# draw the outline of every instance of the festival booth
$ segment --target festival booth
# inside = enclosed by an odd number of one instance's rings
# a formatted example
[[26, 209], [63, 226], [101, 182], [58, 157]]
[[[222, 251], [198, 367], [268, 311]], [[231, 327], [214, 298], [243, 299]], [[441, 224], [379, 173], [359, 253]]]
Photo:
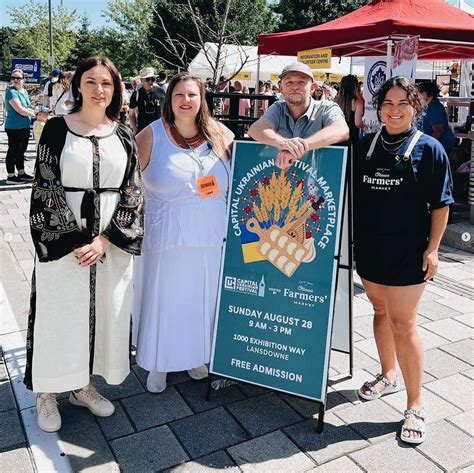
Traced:
[[418, 59], [431, 60], [469, 59], [474, 57], [474, 17], [454, 7], [449, 6], [442, 0], [373, 0], [372, 2], [338, 19], [313, 27], [294, 31], [259, 35], [258, 54], [296, 55], [298, 51], [313, 48], [331, 48], [335, 56], [349, 57], [390, 55], [393, 42], [412, 36], [420, 36], [418, 54]]
[[[283, 67], [297, 60], [296, 55], [280, 55], [270, 54], [259, 55], [257, 46], [223, 45], [219, 62], [218, 70], [222, 71], [219, 75], [230, 77], [234, 76], [235, 72], [240, 70], [232, 80], [239, 80], [248, 87], [254, 88], [258, 77], [265, 82], [269, 80], [276, 84]], [[218, 49], [216, 43], [206, 43], [193, 59], [188, 67], [188, 71], [204, 79], [211, 77], [216, 66]], [[327, 74], [331, 73], [340, 76], [351, 73], [351, 58], [332, 58], [331, 68], [318, 69], [318, 72]], [[352, 64], [353, 72], [359, 75], [363, 75], [363, 61]]]
[[[227, 240], [222, 266], [215, 334], [210, 367], [209, 392], [234, 380], [254, 384], [312, 400], [319, 404], [318, 433], [323, 431], [331, 349], [349, 354], [349, 376], [353, 376], [352, 303], [353, 291], [352, 266], [351, 177], [347, 147], [329, 147], [311, 151], [284, 174], [274, 168], [275, 149], [261, 144], [236, 142], [234, 148], [233, 168], [229, 204]], [[347, 57], [385, 56], [389, 77], [394, 43], [418, 36], [418, 58], [424, 60], [465, 59], [474, 58], [474, 17], [446, 4], [441, 0], [374, 0], [366, 6], [326, 24], [300, 30], [259, 36], [258, 54], [294, 56], [304, 51], [331, 48], [332, 56]]]

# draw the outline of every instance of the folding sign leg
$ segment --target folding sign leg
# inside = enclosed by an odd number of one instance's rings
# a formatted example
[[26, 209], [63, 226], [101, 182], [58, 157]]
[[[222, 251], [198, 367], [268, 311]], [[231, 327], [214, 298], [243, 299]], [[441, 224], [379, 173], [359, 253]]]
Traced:
[[206, 401], [208, 401], [208, 403], [211, 399], [211, 394], [212, 388], [211, 390], [213, 377], [211, 374], [209, 374], [208, 379], [207, 391], [206, 396]]
[[323, 433], [324, 427], [324, 423], [325, 405], [322, 403], [320, 403], [319, 406], [318, 418], [317, 427], [317, 433], [319, 434]]

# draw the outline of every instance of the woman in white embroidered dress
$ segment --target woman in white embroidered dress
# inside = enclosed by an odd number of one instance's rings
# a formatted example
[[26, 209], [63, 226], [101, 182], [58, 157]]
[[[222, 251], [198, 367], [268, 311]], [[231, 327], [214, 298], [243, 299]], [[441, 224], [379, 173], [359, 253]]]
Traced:
[[134, 279], [134, 336], [137, 346], [137, 364], [149, 371], [146, 388], [151, 392], [162, 392], [166, 387], [167, 372], [187, 370], [192, 379], [202, 379], [208, 375], [206, 364], [209, 360], [216, 305], [221, 254], [226, 228], [226, 200], [230, 177], [229, 154], [233, 133], [210, 117], [205, 98], [204, 86], [199, 78], [188, 73], [182, 73], [172, 77], [164, 103], [162, 118], [154, 122], [136, 136], [145, 189], [145, 237], [141, 257], [136, 259]]
[[38, 392], [37, 409], [39, 427], [46, 432], [55, 432], [62, 426], [56, 400], [56, 392], [71, 391], [69, 400], [72, 404], [85, 407], [98, 416], [111, 416], [115, 410], [113, 404], [98, 393], [89, 382], [90, 374], [100, 374], [110, 384], [119, 384], [128, 376], [130, 365], [129, 350], [130, 317], [132, 298], [132, 255], [139, 255], [143, 235], [142, 190], [133, 135], [129, 129], [116, 121], [122, 104], [119, 74], [112, 62], [105, 57], [90, 57], [78, 66], [72, 85], [75, 101], [71, 114], [49, 120], [45, 127], [40, 140], [31, 200], [30, 219], [31, 233], [36, 252], [27, 340], [27, 360], [25, 383], [29, 389]]

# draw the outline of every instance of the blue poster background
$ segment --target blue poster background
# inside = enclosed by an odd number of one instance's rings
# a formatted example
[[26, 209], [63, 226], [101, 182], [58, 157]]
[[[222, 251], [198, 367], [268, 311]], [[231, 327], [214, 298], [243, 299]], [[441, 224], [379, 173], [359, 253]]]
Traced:
[[221, 279], [211, 367], [213, 373], [325, 402], [326, 385], [337, 268], [335, 256], [338, 252], [343, 211], [342, 207], [347, 149], [343, 147], [331, 147], [309, 152], [284, 173], [274, 165], [277, 149], [253, 142], [236, 142], [234, 147], [232, 186], [229, 197], [227, 238], [221, 273]]
[[26, 83], [39, 84], [41, 80], [41, 60], [36, 58], [12, 58], [12, 70], [17, 69], [21, 69], [24, 74]]

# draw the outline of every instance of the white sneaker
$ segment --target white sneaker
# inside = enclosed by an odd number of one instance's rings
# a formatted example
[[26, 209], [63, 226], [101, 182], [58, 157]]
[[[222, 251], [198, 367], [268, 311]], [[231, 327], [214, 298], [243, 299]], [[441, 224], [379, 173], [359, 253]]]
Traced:
[[58, 408], [58, 404], [56, 400], [56, 394], [52, 393], [38, 393], [36, 403], [38, 427], [46, 432], [57, 432], [61, 427], [62, 423], [60, 414]]
[[91, 412], [93, 414], [100, 417], [108, 417], [115, 413], [115, 408], [113, 404], [99, 393], [96, 388], [90, 384], [80, 390], [76, 391], [71, 391], [69, 401], [74, 405], [88, 408]]
[[151, 370], [148, 375], [147, 380], [147, 390], [152, 393], [161, 393], [166, 389], [167, 385], [166, 381], [167, 373], [158, 371]]
[[200, 380], [208, 377], [208, 375], [209, 375], [207, 366], [204, 364], [205, 365], [188, 370], [188, 373], [190, 377], [196, 380]]

